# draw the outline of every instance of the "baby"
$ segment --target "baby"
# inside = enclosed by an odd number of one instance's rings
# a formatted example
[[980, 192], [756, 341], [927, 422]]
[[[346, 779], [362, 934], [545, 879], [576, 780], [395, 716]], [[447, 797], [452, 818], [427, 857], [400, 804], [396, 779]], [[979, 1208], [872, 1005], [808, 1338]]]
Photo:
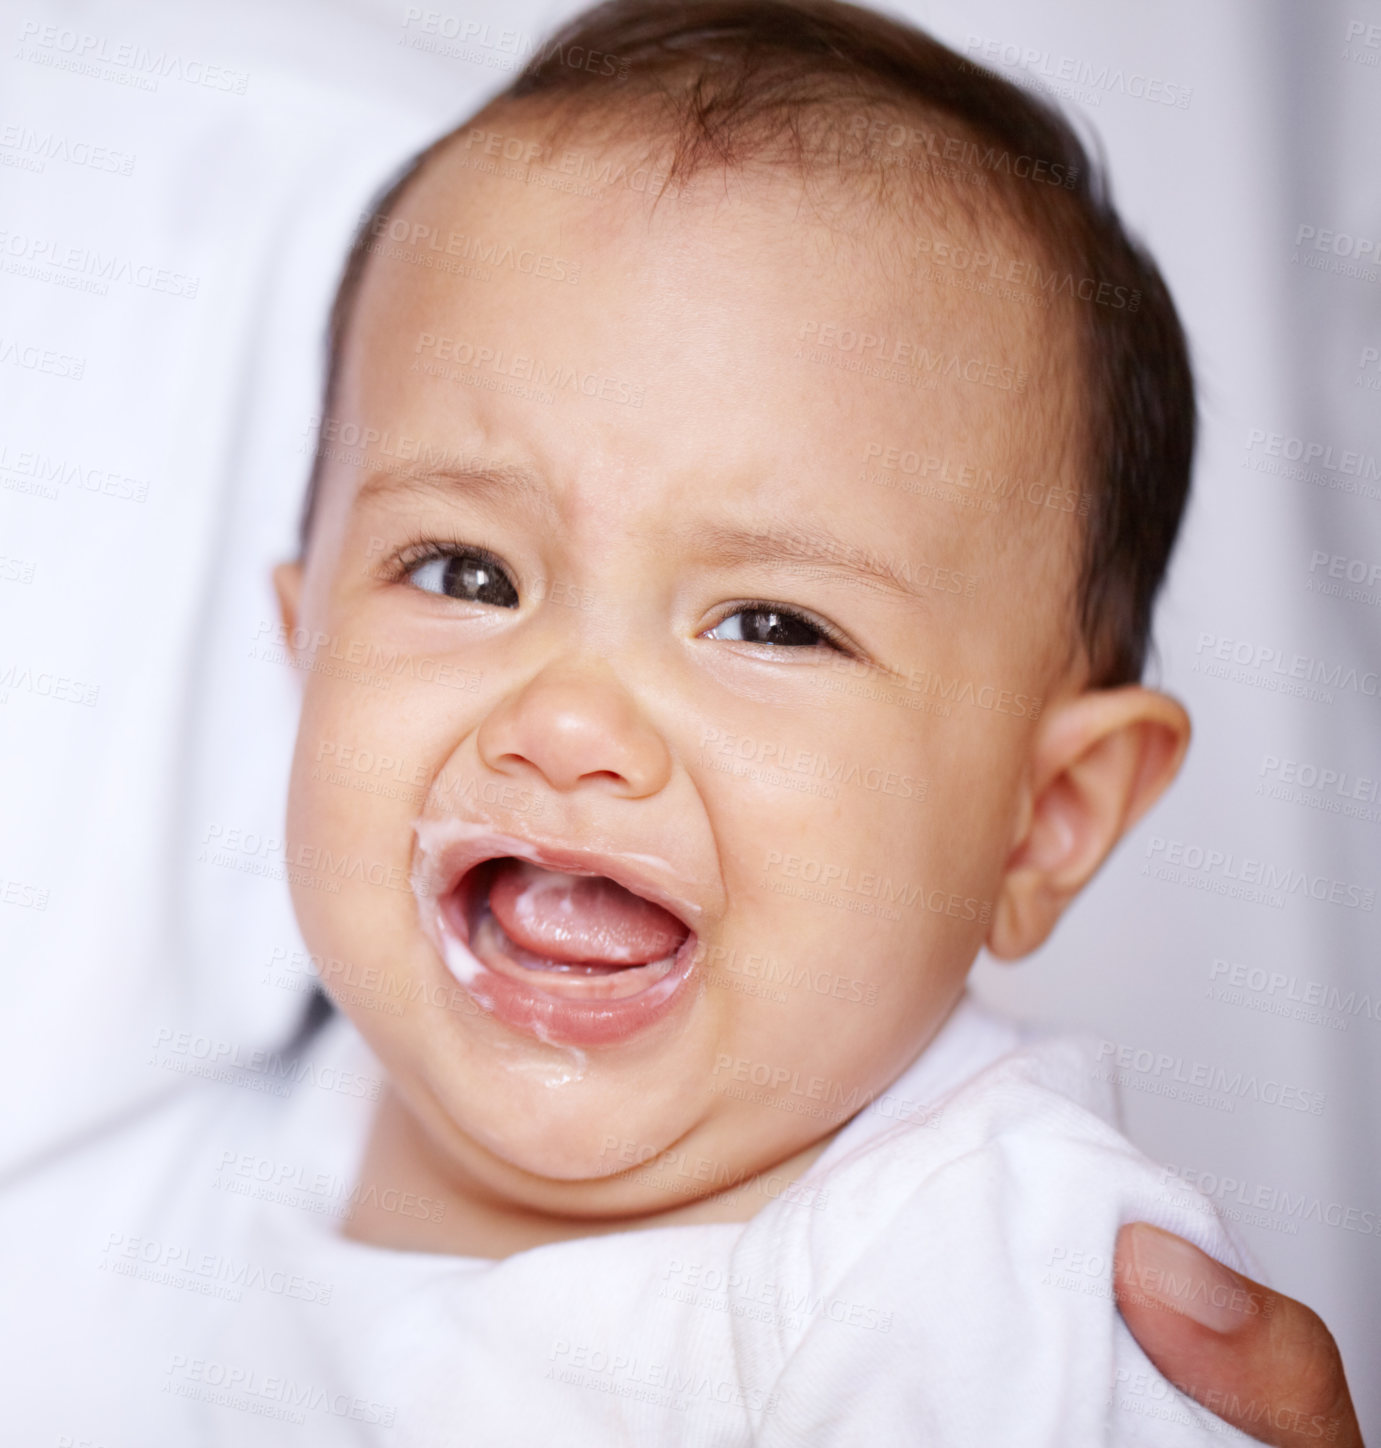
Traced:
[[[422, 154], [362, 226], [334, 312], [330, 378], [300, 557], [276, 571], [286, 633], [302, 643], [303, 704], [289, 803], [289, 857], [302, 936], [345, 1016], [313, 1008], [297, 1048], [315, 1084], [357, 1080], [360, 1091], [210, 1092], [112, 1147], [112, 1260], [146, 1261], [145, 1241], [246, 1266], [239, 1301], [210, 1292], [165, 1322], [116, 1267], [68, 1332], [108, 1358], [109, 1441], [202, 1441], [252, 1425], [253, 1441], [487, 1444], [1043, 1444], [1244, 1442], [1156, 1375], [1117, 1316], [1108, 1270], [1119, 1224], [1145, 1218], [1236, 1262], [1219, 1223], [1117, 1134], [1101, 1063], [1081, 1040], [1031, 1040], [964, 996], [978, 950], [1009, 960], [1030, 953], [1175, 774], [1190, 735], [1180, 704], [1139, 684], [1153, 606], [1186, 498], [1195, 418], [1185, 339], [1158, 271], [1126, 236], [1071, 130], [1040, 103], [898, 22], [824, 0], [617, 0], [574, 21], [493, 104]], [[1229, 1274], [1182, 1308], [1211, 1330], [1254, 1308]], [[388, 758], [397, 789], [344, 788], [336, 763]]]

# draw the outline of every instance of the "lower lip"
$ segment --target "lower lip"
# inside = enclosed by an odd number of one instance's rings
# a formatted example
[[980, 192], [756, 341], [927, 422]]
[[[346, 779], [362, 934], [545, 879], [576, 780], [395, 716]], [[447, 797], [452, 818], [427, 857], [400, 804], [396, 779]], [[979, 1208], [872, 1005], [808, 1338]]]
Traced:
[[506, 1025], [545, 1043], [595, 1047], [623, 1042], [668, 1017], [689, 994], [685, 988], [691, 979], [698, 936], [692, 930], [675, 953], [669, 969], [641, 990], [614, 998], [598, 996], [602, 976], [530, 970], [515, 976], [492, 969], [468, 949], [470, 930], [463, 889], [434, 902], [441, 953], [448, 967], [475, 1002]]

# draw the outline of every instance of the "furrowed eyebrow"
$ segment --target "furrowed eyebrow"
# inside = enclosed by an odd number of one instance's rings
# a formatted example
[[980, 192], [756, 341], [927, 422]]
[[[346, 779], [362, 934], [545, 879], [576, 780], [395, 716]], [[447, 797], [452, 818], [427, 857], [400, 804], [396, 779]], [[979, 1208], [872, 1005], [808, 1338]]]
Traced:
[[356, 494], [357, 504], [396, 494], [464, 495], [478, 498], [520, 501], [537, 512], [554, 519], [555, 507], [549, 492], [534, 475], [519, 467], [507, 465], [494, 465], [483, 467], [377, 471], [367, 477]]
[[[904, 559], [894, 559], [854, 543], [848, 543], [823, 528], [800, 523], [753, 529], [708, 521], [694, 530], [694, 551], [713, 562], [729, 565], [758, 563], [793, 570], [802, 576], [817, 571], [907, 600], [932, 606], [931, 591], [918, 586], [911, 578], [911, 565]], [[458, 493], [479, 499], [519, 500], [553, 524], [558, 516], [552, 495], [536, 476], [517, 466], [497, 465], [488, 467], [393, 470], [371, 473], [362, 484], [355, 499], [359, 503], [399, 494], [448, 495]]]
[[757, 563], [792, 569], [802, 574], [818, 571], [895, 595], [910, 602], [931, 603], [930, 592], [916, 585], [910, 577], [911, 567], [905, 559], [893, 559], [858, 544], [847, 543], [824, 529], [798, 523], [761, 529], [742, 528], [710, 523], [696, 530], [697, 551], [713, 561], [732, 565]]

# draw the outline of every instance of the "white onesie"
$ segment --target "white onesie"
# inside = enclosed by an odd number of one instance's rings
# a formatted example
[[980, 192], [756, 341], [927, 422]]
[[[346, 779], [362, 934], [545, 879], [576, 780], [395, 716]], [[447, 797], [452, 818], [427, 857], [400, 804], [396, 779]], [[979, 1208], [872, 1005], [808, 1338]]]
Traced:
[[[1171, 1389], [1136, 1346], [1111, 1300], [1110, 1263], [1118, 1224], [1141, 1218], [1182, 1234], [1235, 1267], [1241, 1263], [1211, 1208], [1139, 1153], [1112, 1127], [1113, 1101], [1089, 1042], [1069, 1037], [1033, 1041], [966, 999], [911, 1068], [846, 1126], [794, 1187], [766, 1190], [763, 1209], [747, 1224], [659, 1227], [539, 1247], [498, 1262], [371, 1248], [340, 1238], [382, 1071], [348, 1021], [332, 1019], [308, 1049], [287, 1097], [241, 1083], [197, 1082], [122, 1126], [31, 1171], [0, 1194], [0, 1225], [18, 1263], [0, 1300], [0, 1338], [5, 1342], [7, 1442], [116, 1448], [210, 1444], [591, 1448], [684, 1446], [1017, 1448], [1253, 1442]], [[399, 1195], [383, 1209], [427, 1216], [440, 1204]]]

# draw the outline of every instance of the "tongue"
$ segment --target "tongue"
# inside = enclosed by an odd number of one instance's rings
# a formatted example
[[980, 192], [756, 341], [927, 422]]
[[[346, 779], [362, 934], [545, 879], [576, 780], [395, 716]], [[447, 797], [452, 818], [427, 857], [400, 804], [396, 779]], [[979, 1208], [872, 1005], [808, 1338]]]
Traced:
[[641, 965], [665, 958], [676, 951], [688, 934], [686, 927], [668, 912], [603, 876], [578, 876], [550, 870], [527, 862], [512, 859], [499, 862], [491, 881], [488, 907], [513, 943], [534, 954], [567, 963], [598, 962], [621, 965]]

